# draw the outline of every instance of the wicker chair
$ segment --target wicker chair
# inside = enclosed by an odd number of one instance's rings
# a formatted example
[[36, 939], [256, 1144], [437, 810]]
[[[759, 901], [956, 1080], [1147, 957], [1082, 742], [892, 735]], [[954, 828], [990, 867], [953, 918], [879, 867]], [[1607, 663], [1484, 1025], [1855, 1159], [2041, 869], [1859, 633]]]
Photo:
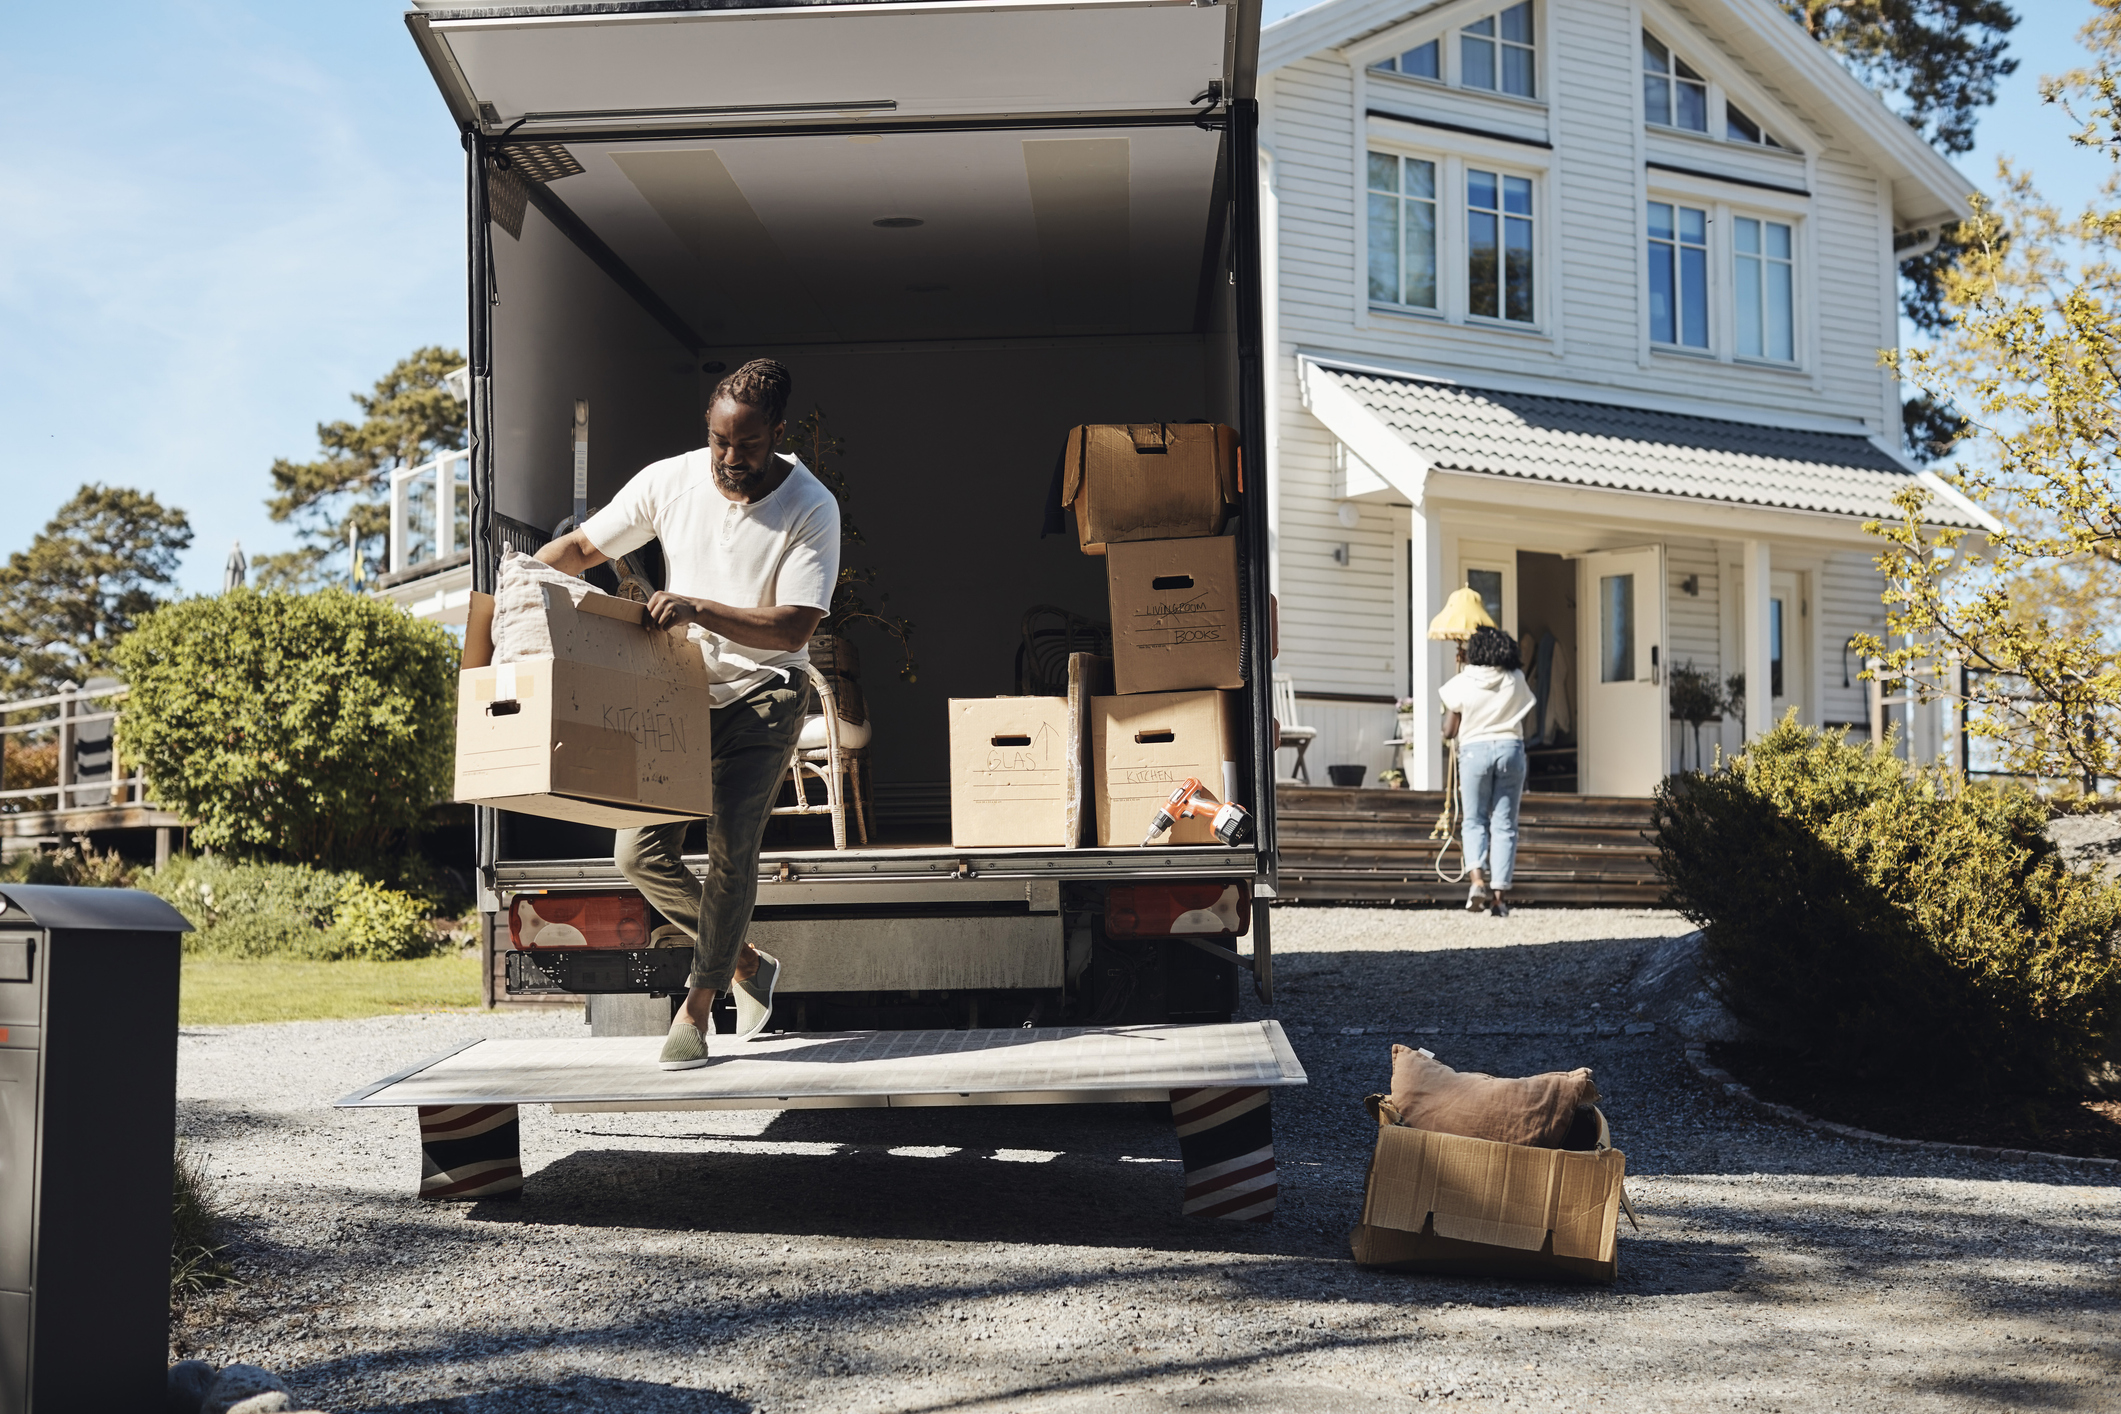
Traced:
[[[799, 745], [789, 767], [796, 804], [774, 807], [773, 815], [827, 815], [831, 818], [834, 850], [847, 848], [848, 796], [852, 796], [854, 821], [860, 845], [868, 844], [872, 828], [869, 808], [867, 728], [851, 729], [840, 717], [830, 679], [806, 662], [801, 666], [811, 683], [821, 710], [805, 719], [805, 736], [822, 736], [822, 744]], [[806, 782], [814, 778], [823, 784], [824, 800], [815, 802], [808, 796]], [[860, 746], [842, 740], [849, 735], [859, 735]]]
[[1112, 652], [1112, 628], [1055, 605], [1037, 605], [1028, 610], [1022, 618], [1022, 642], [1016, 650], [1015, 667], [1017, 695], [1066, 696], [1068, 689], [1068, 664], [1071, 653], [1089, 653], [1108, 658]]

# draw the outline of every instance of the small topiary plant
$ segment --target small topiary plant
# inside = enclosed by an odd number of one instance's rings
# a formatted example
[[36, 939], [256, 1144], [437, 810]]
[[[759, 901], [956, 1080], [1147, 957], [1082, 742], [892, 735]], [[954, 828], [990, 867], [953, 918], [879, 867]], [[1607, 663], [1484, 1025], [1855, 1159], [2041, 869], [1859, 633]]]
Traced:
[[2121, 888], [2069, 871], [2044, 833], [2047, 809], [2029, 791], [1972, 786], [1947, 771], [1909, 768], [1890, 753], [1796, 724], [1793, 713], [1714, 775], [1689, 773], [1669, 778], [1658, 795], [1655, 838], [1670, 903], [1703, 928], [1705, 959], [1725, 1003], [1742, 1019], [1828, 1063], [1874, 1078], [1915, 1078], [1956, 1088], [2038, 1090], [2079, 1085], [2121, 1022], [2121, 963], [2111, 942], [2121, 922]]
[[149, 615], [116, 648], [115, 659], [131, 690], [119, 723], [119, 747], [128, 763], [144, 766], [158, 802], [194, 821], [193, 840], [209, 848], [338, 868], [387, 857], [451, 786], [457, 645], [446, 631], [381, 602], [336, 590], [304, 595], [238, 590], [170, 605]]

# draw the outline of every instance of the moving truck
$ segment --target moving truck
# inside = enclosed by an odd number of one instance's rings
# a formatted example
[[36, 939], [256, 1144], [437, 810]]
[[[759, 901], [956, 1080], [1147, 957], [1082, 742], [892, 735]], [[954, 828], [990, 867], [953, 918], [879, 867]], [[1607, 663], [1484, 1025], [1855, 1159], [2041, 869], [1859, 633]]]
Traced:
[[[1267, 910], [1274, 891], [1274, 777], [1254, 82], [1259, 0], [923, 0], [917, 3], [630, 0], [492, 5], [420, 0], [406, 20], [461, 133], [468, 170], [472, 552], [476, 587], [491, 592], [500, 554], [535, 547], [650, 462], [704, 444], [704, 402], [721, 373], [754, 356], [775, 356], [794, 370], [792, 417], [822, 411], [864, 540], [848, 549], [915, 627], [916, 677], [902, 680], [886, 639], [860, 631], [877, 833], [839, 850], [768, 835], [752, 938], [784, 960], [775, 1027], [824, 1030], [1225, 1022], [1245, 976], [1272, 1000]], [[1061, 452], [1074, 425], [1201, 422], [1234, 427], [1241, 458], [1236, 533], [1244, 686], [1234, 697], [1235, 793], [1257, 822], [1247, 843], [953, 848], [948, 813], [950, 699], [1012, 694], [1027, 614], [1046, 605], [1105, 620], [1106, 568], [1055, 515]], [[670, 947], [512, 950], [507, 911], [516, 900], [621, 890], [608, 829], [481, 809], [476, 829], [490, 990], [588, 993], [599, 1028], [661, 1032], [690, 954]]]

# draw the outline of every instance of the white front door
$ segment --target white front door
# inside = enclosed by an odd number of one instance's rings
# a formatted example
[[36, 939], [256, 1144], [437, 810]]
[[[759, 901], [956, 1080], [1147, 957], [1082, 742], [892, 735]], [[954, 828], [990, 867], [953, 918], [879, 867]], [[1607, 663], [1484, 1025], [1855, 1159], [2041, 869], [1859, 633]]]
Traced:
[[1665, 571], [1662, 546], [1643, 548], [1586, 554], [1578, 560], [1578, 673], [1582, 684], [1579, 759], [1580, 791], [1587, 795], [1648, 796], [1665, 776], [1669, 727], [1664, 672]]

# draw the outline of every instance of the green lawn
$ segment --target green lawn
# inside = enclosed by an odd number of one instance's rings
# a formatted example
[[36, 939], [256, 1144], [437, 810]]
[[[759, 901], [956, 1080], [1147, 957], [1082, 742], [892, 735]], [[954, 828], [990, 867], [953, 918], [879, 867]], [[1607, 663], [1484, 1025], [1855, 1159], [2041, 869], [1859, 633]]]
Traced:
[[186, 1025], [216, 1025], [297, 1020], [350, 1019], [402, 1012], [474, 1009], [480, 1005], [478, 957], [461, 955], [399, 962], [268, 960], [187, 957], [183, 962], [179, 1020]]

